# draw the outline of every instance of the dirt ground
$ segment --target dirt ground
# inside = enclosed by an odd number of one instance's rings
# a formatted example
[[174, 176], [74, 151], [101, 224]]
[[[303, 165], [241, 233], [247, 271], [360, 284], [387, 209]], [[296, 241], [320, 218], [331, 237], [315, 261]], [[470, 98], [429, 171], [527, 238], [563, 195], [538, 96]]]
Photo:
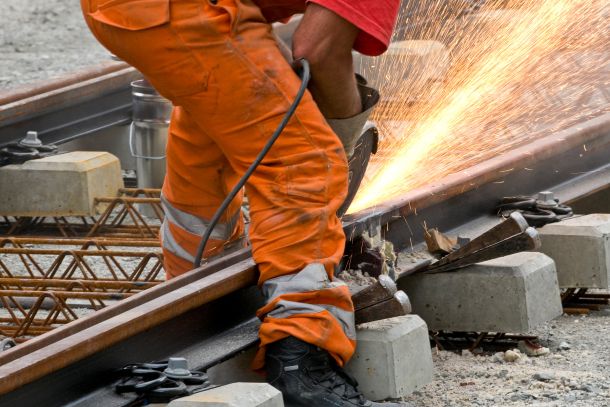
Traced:
[[109, 59], [109, 53], [99, 45], [86, 26], [81, 13], [79, 0], [21, 0], [17, 1], [1, 0], [0, 8], [0, 92], [20, 85], [44, 80]]

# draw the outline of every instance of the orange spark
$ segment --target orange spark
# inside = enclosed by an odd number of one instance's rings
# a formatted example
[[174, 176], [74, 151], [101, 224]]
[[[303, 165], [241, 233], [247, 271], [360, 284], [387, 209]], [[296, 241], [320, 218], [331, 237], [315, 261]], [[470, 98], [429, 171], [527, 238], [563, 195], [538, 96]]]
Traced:
[[[468, 14], [464, 2], [459, 10], [449, 10], [446, 0], [437, 0], [415, 10], [405, 10], [399, 21], [396, 40], [409, 39], [433, 39], [444, 43], [451, 56], [451, 64], [442, 83], [430, 81], [432, 67], [447, 65], [447, 53], [431, 52], [426, 65], [413, 63], [413, 55], [397, 55], [391, 52], [375, 60], [365, 60], [361, 69], [365, 76], [388, 78], [378, 85], [386, 100], [373, 114], [382, 135], [380, 150], [373, 158], [362, 186], [350, 209], [352, 213], [399, 196], [408, 191], [431, 183], [572, 123], [579, 119], [610, 110], [610, 82], [607, 77], [610, 66], [610, 9], [608, 1], [560, 0], [489, 0], [482, 9]], [[425, 51], [430, 51], [435, 43], [422, 43]]]

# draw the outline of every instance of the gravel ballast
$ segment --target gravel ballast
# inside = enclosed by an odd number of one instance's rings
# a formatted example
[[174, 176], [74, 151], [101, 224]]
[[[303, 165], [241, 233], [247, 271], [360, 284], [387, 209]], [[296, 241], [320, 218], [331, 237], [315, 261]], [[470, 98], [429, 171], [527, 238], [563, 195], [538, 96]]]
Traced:
[[464, 351], [461, 355], [451, 352], [433, 350], [433, 360], [436, 371], [433, 382], [406, 398], [415, 406], [438, 407], [482, 406], [497, 407], [503, 406], [594, 407], [610, 406], [610, 353], [607, 339], [610, 335], [610, 308], [584, 316], [563, 316], [530, 333], [539, 336], [541, 343], [552, 351], [547, 356], [529, 357], [522, 355], [514, 362], [506, 362], [502, 354], [480, 356]]
[[1, 0], [0, 5], [0, 84], [0, 93], [22, 85], [47, 80], [87, 66], [91, 66], [110, 59], [110, 53], [102, 47], [91, 34], [83, 18], [79, 0], [21, 0], [17, 1]]

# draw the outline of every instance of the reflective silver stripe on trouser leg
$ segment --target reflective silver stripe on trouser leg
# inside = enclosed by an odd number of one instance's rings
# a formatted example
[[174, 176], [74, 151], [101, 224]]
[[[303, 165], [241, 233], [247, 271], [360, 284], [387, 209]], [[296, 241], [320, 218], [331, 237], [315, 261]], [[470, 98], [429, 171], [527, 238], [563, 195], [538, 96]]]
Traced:
[[[209, 222], [197, 216], [176, 208], [169, 203], [165, 197], [161, 194], [161, 201], [165, 214], [165, 219], [170, 221], [174, 225], [178, 226], [192, 234], [199, 236], [203, 235], [209, 226]], [[230, 239], [239, 220], [240, 212], [239, 209], [232, 217], [228, 223], [219, 223], [215, 226], [210, 238], [216, 240], [226, 241]]]
[[[311, 292], [345, 286], [345, 283], [337, 281], [330, 281], [323, 265], [319, 263], [314, 263], [308, 265], [298, 273], [289, 275], [281, 276], [265, 281], [262, 286], [262, 292], [269, 303], [278, 297], [287, 294]], [[318, 313], [326, 310], [332, 314], [341, 325], [346, 336], [352, 340], [356, 340], [354, 313], [332, 305], [322, 304], [310, 304], [283, 300], [279, 300], [275, 309], [268, 313], [266, 317], [277, 318], [285, 318], [300, 314]]]
[[[161, 195], [161, 201], [165, 214], [165, 218], [160, 231], [163, 248], [169, 251], [175, 255], [189, 262], [194, 262], [195, 258], [177, 242], [169, 227], [170, 222], [174, 225], [196, 236], [203, 236], [209, 225], [209, 222], [194, 215], [178, 209], [171, 205], [163, 195]], [[239, 209], [229, 223], [225, 223], [217, 224], [213, 231], [210, 238], [216, 240], [227, 242], [230, 238], [239, 220], [240, 212]]]
[[161, 240], [163, 248], [167, 250], [177, 256], [191, 263], [194, 263], [195, 259], [192, 255], [181, 246], [177, 242], [174, 237], [169, 228], [169, 223], [167, 217], [166, 217], [162, 224], [160, 232]]

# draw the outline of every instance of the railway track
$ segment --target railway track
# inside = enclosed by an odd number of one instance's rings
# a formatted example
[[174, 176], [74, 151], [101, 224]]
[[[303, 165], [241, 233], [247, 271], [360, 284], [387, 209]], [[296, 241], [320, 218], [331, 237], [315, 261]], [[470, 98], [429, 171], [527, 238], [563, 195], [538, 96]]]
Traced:
[[[252, 317], [263, 301], [257, 289], [257, 271], [248, 249], [218, 259], [176, 279], [133, 293], [123, 300], [43, 334], [0, 354], [0, 406], [86, 405], [126, 406], [130, 400], [114, 394], [110, 385], [115, 379], [113, 371], [129, 363], [165, 359], [173, 354], [186, 357], [193, 368], [203, 370], [220, 363], [255, 344], [258, 321]], [[444, 231], [482, 227], [498, 222], [492, 211], [502, 196], [534, 194], [542, 190], [552, 190], [561, 201], [578, 205], [582, 203], [608, 211], [595, 197], [605, 192], [610, 184], [610, 110], [606, 107], [593, 116], [577, 120], [573, 126], [553, 131], [544, 137], [483, 162], [465, 171], [450, 175], [431, 185], [411, 191], [400, 197], [367, 210], [345, 216], [343, 220], [346, 235], [351, 238], [363, 233], [378, 234], [393, 243], [396, 250], [409, 249], [423, 242], [424, 224]], [[27, 131], [36, 130], [43, 142], [60, 144], [86, 137], [96, 137], [131, 121], [131, 81], [141, 78], [139, 73], [122, 63], [110, 63], [37, 89], [26, 88], [9, 95], [0, 95], [0, 147], [23, 137]]]
[[23, 138], [28, 131], [36, 131], [44, 144], [60, 144], [105, 130], [120, 125], [130, 124], [131, 118], [131, 95], [130, 82], [141, 78], [141, 74], [127, 64], [119, 62], [108, 62], [50, 82], [42, 86], [26, 86], [10, 92], [0, 93], [0, 147]]
[[[105, 405], [123, 405], [127, 401], [115, 395], [106, 387], [113, 381], [112, 370], [135, 361], [162, 359], [170, 355], [184, 355], [199, 368], [207, 368], [252, 345], [256, 340], [257, 321], [251, 318], [262, 301], [256, 288], [257, 271], [248, 251], [244, 250], [217, 260], [181, 277], [139, 293], [104, 309], [33, 339], [0, 355], [0, 405], [37, 405], [52, 396], [52, 405], [76, 404], [89, 405], [95, 400], [104, 400]], [[364, 232], [380, 233], [400, 250], [422, 241], [423, 231], [421, 222], [447, 231], [470, 223], [492, 223], [496, 220], [491, 214], [499, 197], [551, 189], [564, 201], [576, 202], [606, 188], [610, 183], [610, 114], [606, 113], [588, 121], [560, 131], [529, 145], [483, 163], [469, 170], [468, 175], [455, 174], [432, 186], [414, 191], [396, 200], [366, 211], [346, 216], [343, 225], [348, 237]], [[586, 159], [581, 156], [583, 143], [589, 147]], [[227, 343], [227, 335], [239, 339]]]

